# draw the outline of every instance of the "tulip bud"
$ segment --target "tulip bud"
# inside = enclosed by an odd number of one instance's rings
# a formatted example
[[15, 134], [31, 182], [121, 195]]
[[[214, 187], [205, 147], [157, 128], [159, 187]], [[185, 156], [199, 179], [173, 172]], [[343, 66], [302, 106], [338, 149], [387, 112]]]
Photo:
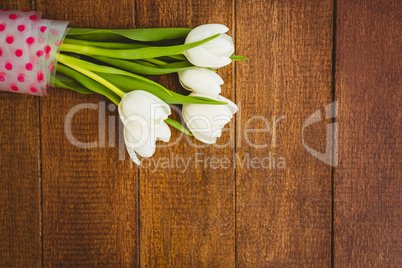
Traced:
[[216, 34], [220, 33], [220, 36], [214, 39], [196, 47], [187, 50], [183, 52], [183, 53], [192, 64], [197, 66], [204, 67], [219, 68], [227, 65], [231, 63], [230, 57], [234, 51], [234, 47], [233, 42], [231, 37], [225, 34], [229, 30], [226, 26], [219, 24], [205, 24], [207, 25], [202, 25], [195, 28], [189, 33], [185, 41], [185, 44], [191, 43], [203, 40]]
[[217, 137], [220, 137], [224, 126], [230, 121], [233, 116], [238, 110], [237, 106], [230, 100], [219, 95], [212, 97], [208, 95], [195, 93], [191, 93], [190, 96], [195, 96], [211, 98], [228, 103], [225, 105], [216, 105], [194, 104], [183, 104], [183, 108], [182, 111], [184, 120], [194, 136], [201, 141], [208, 144], [212, 144], [216, 142]]
[[147, 91], [135, 90], [124, 95], [118, 107], [118, 111], [121, 119], [124, 125], [124, 137], [127, 150], [131, 158], [136, 164], [141, 164], [136, 154], [145, 157], [150, 157], [154, 154], [157, 140], [161, 140], [165, 142], [169, 141], [171, 134], [170, 129], [164, 121], [171, 113], [170, 107], [160, 99]]
[[189, 91], [193, 91], [197, 93], [211, 95], [218, 95], [221, 91], [221, 86], [224, 82], [220, 76], [216, 72], [203, 68], [196, 67], [196, 68], [189, 69], [182, 71], [178, 72], [180, 82], [183, 87]]

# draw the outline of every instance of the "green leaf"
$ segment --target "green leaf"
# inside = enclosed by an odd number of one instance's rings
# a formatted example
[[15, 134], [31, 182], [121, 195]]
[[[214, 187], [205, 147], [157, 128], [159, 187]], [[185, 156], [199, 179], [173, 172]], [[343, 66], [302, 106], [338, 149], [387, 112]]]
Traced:
[[76, 91], [77, 92], [81, 94], [93, 94], [94, 92], [89, 89], [85, 87], [81, 84], [75, 80], [61, 73], [57, 72], [56, 75], [55, 82], [54, 86], [56, 87], [65, 88]]
[[166, 89], [168, 92], [160, 90], [160, 89], [142, 80], [137, 80], [133, 77], [123, 75], [106, 73], [96, 73], [116, 86], [121, 90], [127, 93], [136, 90], [143, 90], [155, 95], [161, 99], [165, 102], [171, 104], [192, 104], [190, 103], [199, 104], [205, 104], [222, 105], [227, 103], [207, 98], [201, 97], [185, 96], [172, 91]]
[[120, 103], [121, 99], [118, 95], [109, 90], [108, 88], [86, 76], [64, 65], [59, 62], [57, 65], [56, 71], [65, 75], [75, 80], [81, 84], [85, 87], [93, 91], [94, 92], [105, 96], [115, 103], [117, 105]]
[[161, 28], [139, 29], [114, 29], [112, 30], [102, 29], [74, 28], [67, 33], [67, 37], [71, 37], [77, 39], [96, 41], [127, 41], [127, 39], [131, 40], [149, 42], [159, 41], [172, 39], [185, 38], [192, 29], [188, 28]]
[[182, 60], [186, 61], [188, 59], [182, 54], [179, 54], [175, 55], [170, 55], [169, 57], [175, 60]]
[[243, 56], [233, 55], [229, 57], [231, 58], [230, 59], [233, 61], [237, 61], [249, 59]]
[[139, 48], [146, 47], [149, 46], [144, 44], [128, 43], [120, 43], [107, 41], [101, 42], [94, 41], [80, 40], [68, 38], [63, 39], [63, 43], [74, 44], [85, 46], [89, 46], [105, 48], [118, 49], [134, 49]]
[[66, 52], [70, 52], [87, 55], [94, 56], [102, 56], [111, 58], [126, 59], [141, 59], [156, 58], [160, 57], [173, 55], [178, 54], [184, 51], [195, 47], [217, 38], [220, 34], [215, 35], [200, 41], [187, 44], [178, 45], [174, 46], [145, 47], [136, 49], [111, 49], [101, 48], [89, 46], [85, 46], [74, 44], [63, 43], [60, 50]]
[[146, 75], [159, 75], [173, 73], [189, 69], [196, 67], [187, 61], [185, 62], [170, 63], [160, 66], [155, 66], [145, 65], [136, 62], [117, 59], [112, 59], [112, 58], [92, 56], [95, 59], [114, 66], [130, 72]]
[[[61, 54], [59, 54], [58, 57], [58, 61], [63, 64], [94, 80], [103, 85], [116, 94], [120, 97], [124, 97], [124, 92], [108, 81], [98, 75], [90, 70], [79, 65], [73, 63], [73, 60], [77, 60], [75, 58]], [[82, 61], [86, 63], [88, 62], [84, 61]]]
[[178, 122], [175, 120], [170, 118], [166, 118], [168, 119], [164, 120], [165, 122], [173, 127], [186, 134], [190, 136], [193, 136], [193, 134], [192, 134], [183, 126]]
[[162, 60], [160, 60], [156, 58], [152, 58], [150, 59], [144, 59], [143, 61], [153, 64], [154, 66], [157, 65], [164, 65], [168, 63], [166, 62], [165, 62]]
[[64, 61], [70, 64], [72, 64], [81, 68], [94, 72], [99, 75], [99, 73], [117, 74], [127, 76], [129, 76], [135, 79], [136, 83], [140, 83], [142, 85], [147, 85], [159, 90], [164, 91], [169, 94], [170, 94], [168, 90], [159, 84], [151, 80], [141, 76], [122, 70], [111, 67], [94, 64], [94, 63], [79, 59], [69, 56], [65, 55], [61, 55]]
[[[149, 67], [155, 67], [155, 64], [150, 63], [144, 60], [129, 60], [129, 62], [137, 63], [138, 64]], [[94, 57], [96, 56], [92, 56], [90, 57]]]

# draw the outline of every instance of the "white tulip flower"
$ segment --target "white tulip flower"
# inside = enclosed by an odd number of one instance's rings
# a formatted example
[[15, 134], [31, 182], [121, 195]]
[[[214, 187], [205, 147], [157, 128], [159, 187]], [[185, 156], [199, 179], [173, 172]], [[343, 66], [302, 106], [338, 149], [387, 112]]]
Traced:
[[196, 47], [187, 50], [183, 52], [186, 57], [192, 64], [197, 66], [204, 67], [219, 68], [230, 64], [232, 60], [230, 58], [234, 51], [234, 46], [233, 41], [231, 37], [225, 34], [229, 29], [225, 25], [217, 24], [205, 24], [197, 27], [190, 31], [185, 41], [185, 44], [191, 43], [203, 40], [217, 34], [221, 34], [216, 38]]
[[178, 72], [179, 80], [182, 86], [186, 89], [198, 93], [210, 95], [216, 95], [220, 94], [221, 90], [221, 86], [224, 82], [222, 78], [215, 72], [204, 68], [196, 67], [194, 68]]
[[212, 144], [215, 143], [217, 138], [221, 136], [223, 127], [231, 120], [233, 116], [238, 110], [236, 104], [220, 95], [216, 96], [211, 96], [203, 94], [191, 93], [190, 96], [195, 96], [211, 98], [222, 102], [226, 102], [228, 104], [222, 105], [189, 104], [183, 104], [182, 112], [184, 120], [194, 136], [198, 140], [208, 144]]
[[127, 150], [131, 158], [137, 165], [141, 164], [136, 154], [137, 154], [143, 157], [150, 157], [154, 154], [157, 140], [161, 140], [165, 142], [169, 141], [171, 134], [170, 128], [164, 121], [171, 113], [170, 106], [154, 95], [145, 91], [137, 90], [128, 93], [124, 95], [118, 107], [119, 115], [124, 125], [124, 137]]

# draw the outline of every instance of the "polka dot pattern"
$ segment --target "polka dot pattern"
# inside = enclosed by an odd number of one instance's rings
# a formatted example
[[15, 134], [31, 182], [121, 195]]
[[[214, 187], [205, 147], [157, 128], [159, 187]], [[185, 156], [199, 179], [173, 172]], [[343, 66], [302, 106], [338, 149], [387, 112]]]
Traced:
[[15, 53], [15, 54], [17, 57], [21, 57], [23, 55], [23, 51], [21, 49], [17, 49]]
[[57, 61], [55, 57], [67, 31], [66, 28], [69, 22], [46, 20], [41, 19], [42, 13], [35, 11], [18, 11], [4, 10], [0, 12], [0, 91], [5, 91], [21, 93], [42, 96], [47, 95], [46, 89], [49, 85], [53, 85]]
[[35, 42], [35, 38], [31, 36], [26, 39], [26, 43], [30, 45], [34, 43]]
[[27, 63], [25, 66], [26, 70], [31, 71], [33, 69], [33, 65], [31, 63]]
[[36, 53], [36, 54], [38, 58], [42, 56], [44, 52], [42, 50], [38, 50]]
[[12, 44], [14, 41], [14, 37], [13, 36], [10, 36], [6, 37], [6, 43], [8, 44]]

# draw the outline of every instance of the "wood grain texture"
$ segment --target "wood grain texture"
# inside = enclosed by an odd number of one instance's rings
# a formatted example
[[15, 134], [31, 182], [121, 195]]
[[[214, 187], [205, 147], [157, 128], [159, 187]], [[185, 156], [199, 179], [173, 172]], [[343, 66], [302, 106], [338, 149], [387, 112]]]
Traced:
[[[49, 97], [43, 98], [0, 92], [0, 267], [121, 267], [398, 267], [402, 266], [401, 207], [400, 161], [401, 101], [400, 1], [336, 0], [336, 34], [333, 40], [333, 0], [315, 1], [249, 1], [245, 0], [205, 1], [88, 0], [82, 1], [14, 0], [0, 3], [0, 9], [35, 9], [45, 11], [46, 18], [75, 21], [79, 27], [104, 28], [192, 27], [208, 23], [221, 23], [228, 26], [236, 44], [236, 53], [249, 59], [217, 70], [225, 82], [221, 94], [237, 102], [240, 110], [216, 145], [206, 146], [173, 130], [170, 146], [159, 148], [151, 159], [143, 161], [141, 169], [130, 163], [123, 144], [119, 149], [118, 117], [113, 105], [103, 97], [82, 95], [67, 90], [51, 89]], [[339, 144], [339, 166], [333, 170], [333, 189], [331, 189], [331, 167], [309, 154], [303, 146], [301, 135], [304, 121], [317, 110], [321, 110], [333, 101], [332, 48], [334, 41], [336, 61], [335, 98], [338, 102]], [[305, 129], [305, 143], [317, 151], [325, 151], [326, 127], [330, 120], [324, 120]], [[174, 74], [151, 78], [172, 90], [185, 93]], [[83, 104], [93, 107], [77, 111], [72, 120], [72, 135], [66, 134], [65, 123], [69, 110]], [[82, 142], [97, 142], [97, 148], [79, 149], [68, 140], [73, 137]], [[331, 217], [333, 230], [331, 242]]]
[[[73, 267], [78, 266], [93, 267], [98, 266], [107, 267], [130, 266], [138, 265], [137, 206], [137, 171], [130, 168], [129, 161], [119, 161], [118, 147], [109, 148], [109, 134], [113, 135], [113, 131], [107, 131], [111, 116], [118, 123], [117, 111], [109, 112], [110, 102], [99, 96], [84, 96], [68, 90], [55, 89], [51, 92], [50, 97], [41, 99], [42, 160], [43, 182], [43, 265], [51, 267], [57, 266]], [[37, 0], [37, 10], [44, 10], [48, 18], [74, 21], [81, 27], [104, 28], [132, 28], [134, 23], [134, 7], [132, 1], [121, 1], [117, 3], [113, 1], [41, 1]], [[73, 137], [82, 142], [97, 142], [96, 148], [86, 149], [75, 147], [67, 138], [65, 123], [69, 111], [78, 105], [85, 103], [95, 105], [94, 109], [79, 110], [73, 117], [71, 126]]]
[[32, 96], [1, 92], [0, 97], [0, 113], [2, 117], [0, 125], [0, 228], [0, 266], [25, 266], [29, 264], [33, 267], [39, 267], [41, 263], [41, 206], [40, 171], [39, 121], [38, 98]]
[[[233, 131], [233, 121], [218, 143], [223, 147], [205, 145], [197, 142], [194, 138], [187, 139], [173, 129], [169, 148], [159, 148], [151, 160], [144, 161], [140, 171], [140, 249], [141, 267], [233, 267], [235, 263], [234, 218], [234, 175], [232, 159], [234, 151], [234, 139], [229, 130], [231, 125]], [[151, 1], [137, 0], [137, 27], [195, 27], [202, 24], [213, 23], [225, 24], [231, 29], [230, 33], [234, 34], [234, 26], [232, 22], [232, 1], [161, 1], [156, 4]], [[234, 100], [234, 90], [232, 80], [232, 72], [233, 64], [218, 70], [225, 82], [222, 90], [222, 95]], [[154, 78], [160, 83], [175, 91], [188, 94], [185, 90], [181, 89], [176, 75]], [[219, 161], [227, 158], [228, 163], [222, 169], [220, 165], [214, 170], [207, 158], [215, 157]], [[180, 160], [177, 164], [174, 159], [182, 159], [189, 162], [187, 170]], [[153, 164], [148, 161], [161, 161], [156, 171], [157, 164]], [[173, 112], [178, 120], [177, 112]]]
[[339, 167], [335, 168], [334, 185], [334, 263], [336, 267], [402, 267], [401, 204], [401, 170], [400, 166], [401, 152], [401, 112], [400, 108], [401, 98], [401, 14], [402, 6], [401, 1], [337, 1], [336, 62], [336, 97], [339, 101], [339, 139], [340, 143], [339, 152], [340, 158]]
[[[331, 167], [317, 160], [303, 148], [301, 134], [304, 120], [315, 111], [321, 109], [332, 102], [331, 88], [332, 72], [332, 33], [333, 1], [256, 1], [252, 2], [240, 0], [236, 2], [236, 53], [248, 57], [247, 64], [236, 63], [236, 98], [241, 104], [241, 111], [237, 116], [236, 148], [238, 156], [236, 175], [236, 227], [237, 267], [329, 267], [331, 263]], [[321, 151], [326, 141], [325, 131], [317, 127], [317, 132], [309, 135], [308, 144], [314, 136], [316, 149]], [[282, 116], [286, 117], [274, 126], [273, 122]], [[324, 128], [326, 123], [321, 122]]]
[[[0, 114], [1, 118], [0, 125], [0, 267], [40, 267], [42, 250], [41, 239], [41, 204], [40, 149], [39, 98], [26, 95], [0, 92]], [[19, 10], [28, 10], [33, 8], [31, 1], [19, 0], [19, 1], [0, 2], [0, 9]]]

